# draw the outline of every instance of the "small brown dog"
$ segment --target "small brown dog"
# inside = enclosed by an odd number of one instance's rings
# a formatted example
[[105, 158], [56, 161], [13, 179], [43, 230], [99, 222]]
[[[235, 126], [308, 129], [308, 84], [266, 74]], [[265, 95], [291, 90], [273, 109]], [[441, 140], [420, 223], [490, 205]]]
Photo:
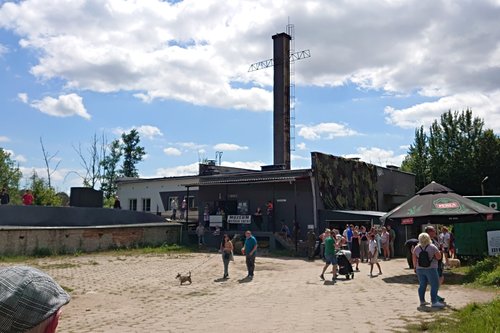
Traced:
[[459, 259], [453, 259], [452, 258], [448, 259], [447, 267], [448, 266], [450, 268], [457, 268], [461, 266], [461, 263]]
[[180, 285], [181, 285], [185, 282], [189, 282], [190, 285], [192, 283], [191, 276], [191, 272], [189, 272], [188, 275], [181, 275], [179, 272], [175, 278], [180, 280]]

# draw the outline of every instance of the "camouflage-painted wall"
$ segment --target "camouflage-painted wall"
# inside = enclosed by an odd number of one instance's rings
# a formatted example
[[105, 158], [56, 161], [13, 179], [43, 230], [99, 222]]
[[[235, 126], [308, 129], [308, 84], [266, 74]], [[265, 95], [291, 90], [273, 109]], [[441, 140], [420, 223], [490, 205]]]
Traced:
[[312, 152], [311, 155], [313, 174], [317, 182], [320, 197], [324, 205], [324, 209], [347, 210], [377, 210], [377, 171], [375, 166], [362, 162], [316, 152]]

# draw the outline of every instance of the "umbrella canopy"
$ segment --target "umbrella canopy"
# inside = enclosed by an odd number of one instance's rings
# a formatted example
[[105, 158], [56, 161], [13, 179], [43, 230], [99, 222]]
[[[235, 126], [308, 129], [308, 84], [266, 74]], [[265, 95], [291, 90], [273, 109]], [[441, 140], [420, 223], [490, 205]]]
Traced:
[[500, 218], [500, 212], [496, 210], [459, 195], [452, 190], [438, 183], [433, 182], [423, 188], [413, 197], [380, 218], [383, 224], [403, 225], [435, 223], [440, 224], [450, 224], [464, 222], [471, 222], [483, 220], [496, 220]]

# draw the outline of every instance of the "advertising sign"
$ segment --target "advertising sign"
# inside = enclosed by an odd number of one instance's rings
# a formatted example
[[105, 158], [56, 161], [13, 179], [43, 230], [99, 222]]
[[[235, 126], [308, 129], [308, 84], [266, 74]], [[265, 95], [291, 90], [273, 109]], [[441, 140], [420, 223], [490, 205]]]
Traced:
[[251, 215], [228, 215], [227, 222], [230, 224], [251, 224]]
[[495, 230], [493, 231], [487, 231], [487, 232], [488, 254], [491, 256], [500, 255], [500, 230]]

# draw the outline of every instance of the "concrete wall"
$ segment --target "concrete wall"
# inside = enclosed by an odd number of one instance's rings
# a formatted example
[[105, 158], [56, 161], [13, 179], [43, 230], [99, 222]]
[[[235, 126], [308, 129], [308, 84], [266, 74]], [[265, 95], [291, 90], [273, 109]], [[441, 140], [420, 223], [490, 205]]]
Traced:
[[79, 252], [77, 251], [89, 252], [119, 247], [129, 247], [139, 245], [179, 244], [181, 235], [181, 225], [176, 223], [155, 223], [153, 224], [145, 224], [114, 226], [82, 227], [0, 227], [0, 255], [29, 255], [48, 251], [61, 254]]
[[389, 211], [411, 198], [415, 193], [415, 175], [411, 173], [403, 172], [399, 170], [377, 166], [377, 186], [376, 184], [378, 199], [378, 204], [377, 211]]
[[164, 218], [148, 213], [105, 208], [73, 207], [57, 207], [35, 206], [2, 205], [0, 208], [0, 226], [23, 226], [27, 227], [32, 226], [83, 226], [114, 225], [131, 224], [157, 222], [165, 222]]

